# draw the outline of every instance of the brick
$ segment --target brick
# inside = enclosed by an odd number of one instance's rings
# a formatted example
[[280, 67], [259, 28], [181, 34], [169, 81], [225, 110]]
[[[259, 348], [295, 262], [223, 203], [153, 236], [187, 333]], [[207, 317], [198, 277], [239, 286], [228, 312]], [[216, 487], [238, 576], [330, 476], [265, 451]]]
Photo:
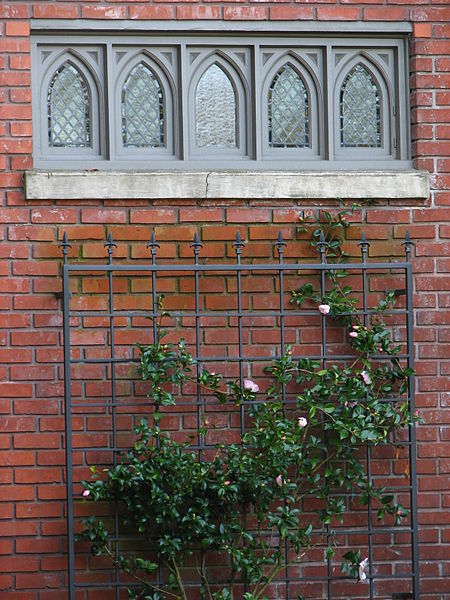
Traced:
[[58, 340], [57, 332], [45, 331], [47, 332], [35, 331], [15, 332], [15, 331], [11, 333], [11, 341], [12, 345], [17, 346], [28, 346], [41, 345], [43, 346], [56, 345]]
[[48, 467], [39, 469], [39, 468], [34, 467], [32, 468], [25, 468], [17, 469], [15, 473], [15, 483], [19, 484], [40, 483], [61, 483], [62, 477], [61, 469]]
[[38, 560], [30, 557], [24, 558], [16, 556], [9, 557], [0, 557], [0, 572], [6, 572], [37, 571], [39, 567]]
[[127, 218], [125, 209], [112, 210], [104, 209], [82, 209], [81, 214], [81, 222], [84, 223], [126, 223]]
[[21, 451], [15, 450], [13, 453], [9, 450], [5, 451], [1, 450], [0, 453], [0, 466], [30, 466], [35, 464], [35, 451]]
[[431, 23], [419, 23], [415, 22], [413, 26], [414, 37], [417, 38], [431, 38]]
[[25, 449], [30, 448], [34, 449], [38, 448], [42, 449], [47, 448], [59, 448], [61, 445], [61, 438], [60, 434], [54, 433], [40, 433], [39, 435], [17, 434], [14, 437], [14, 448], [21, 448]]
[[330, 6], [319, 6], [317, 9], [317, 16], [318, 20], [335, 20], [339, 21], [352, 20], [359, 20], [361, 17], [361, 11], [358, 7]]
[[[27, 139], [4, 138], [2, 142], [0, 142], [0, 153], [3, 152], [8, 154], [11, 153], [15, 153], [22, 154], [20, 153], [28, 154], [32, 152], [32, 141]], [[5, 118], [10, 118], [9, 116]]]
[[[16, 574], [16, 585], [17, 589], [24, 589], [28, 588], [41, 590], [51, 588], [60, 589], [63, 584], [63, 574], [43, 573], [36, 573], [32, 574]], [[53, 552], [57, 550], [48, 550], [48, 552]]]
[[31, 67], [31, 57], [28, 55], [11, 55], [9, 60], [10, 68], [20, 70], [24, 69], [25, 70], [29, 70]]
[[177, 19], [183, 20], [220, 19], [221, 17], [221, 7], [217, 6], [205, 5], [183, 5], [177, 6], [176, 13]]
[[[32, 432], [36, 430], [36, 419], [32, 417], [14, 416], [9, 416], [5, 417], [0, 417], [0, 429], [3, 433], [8, 432], [25, 431]], [[23, 366], [19, 368], [23, 370]]]
[[287, 5], [285, 6], [282, 5], [278, 6], [270, 6], [270, 20], [289, 20], [314, 19], [314, 8], [311, 6], [293, 6]]
[[51, 276], [56, 277], [59, 271], [59, 266], [54, 260], [53, 262], [47, 261], [35, 261], [31, 262], [25, 261], [15, 261], [13, 264], [13, 275], [47, 276]]
[[10, 375], [14, 381], [25, 381], [30, 380], [34, 381], [41, 380], [53, 380], [55, 377], [55, 371], [52, 366], [34, 365], [30, 365], [25, 369], [20, 366], [10, 368]]
[[121, 7], [117, 6], [110, 7], [106, 6], [86, 5], [82, 5], [82, 18], [89, 19], [125, 19], [127, 16], [127, 9], [125, 6]]
[[130, 18], [132, 19], [167, 20], [175, 18], [175, 6], [154, 5], [146, 6], [130, 6], [129, 8]]
[[0, 382], [0, 397], [7, 398], [26, 397], [28, 398], [32, 396], [32, 385], [30, 384], [10, 382]]
[[10, 20], [6, 22], [6, 36], [16, 36], [18, 37], [23, 36], [29, 36], [30, 32], [30, 27], [29, 22], [25, 21], [12, 21]]
[[8, 4], [4, 3], [6, 4], [0, 5], [0, 17], [3, 18], [17, 18], [15, 19], [27, 18], [28, 14], [28, 6], [25, 4]]
[[11, 535], [16, 536], [37, 535], [37, 522], [28, 522], [12, 521], [10, 522], [2, 523], [2, 526], [0, 530], [0, 536], [9, 536]]
[[383, 21], [403, 21], [408, 19], [409, 15], [409, 9], [406, 7], [384, 7], [381, 9], [382, 13], [380, 15], [380, 8], [363, 8], [363, 20], [368, 21], [379, 21], [381, 16]]
[[54, 241], [55, 237], [55, 232], [53, 227], [36, 227], [25, 225], [19, 225], [17, 226], [12, 226], [8, 227], [8, 239], [11, 241], [23, 241], [27, 240], [34, 241]]
[[224, 20], [239, 20], [243, 21], [262, 20], [267, 20], [268, 16], [268, 8], [261, 6], [225, 6], [223, 10], [223, 16]]
[[51, 3], [39, 4], [35, 4], [33, 8], [33, 17], [39, 19], [73, 19], [77, 18], [79, 9], [76, 4], [69, 4], [55, 3]]
[[367, 223], [410, 223], [410, 211], [405, 209], [391, 210], [375, 210], [377, 209], [371, 210], [369, 209], [367, 213]]
[[266, 222], [270, 221], [271, 212], [270, 209], [260, 208], [228, 208], [226, 211], [226, 221], [229, 223], [245, 223]]
[[[29, 39], [15, 39], [7, 38], [5, 39], [0, 39], [0, 52], [23, 53], [30, 53], [30, 43]], [[0, 81], [3, 81], [5, 85], [15, 85], [14, 81], [21, 81], [20, 74], [9, 73], [4, 73], [0, 79]], [[17, 78], [13, 75], [19, 75]], [[22, 85], [20, 82], [18, 85]]]

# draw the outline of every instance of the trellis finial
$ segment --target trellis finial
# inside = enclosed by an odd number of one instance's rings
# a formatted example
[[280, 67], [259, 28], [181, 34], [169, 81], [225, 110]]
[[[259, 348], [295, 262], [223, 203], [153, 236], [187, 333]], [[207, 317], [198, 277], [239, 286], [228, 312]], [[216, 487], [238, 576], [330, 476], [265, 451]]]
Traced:
[[72, 247], [72, 245], [68, 240], [67, 232], [65, 231], [64, 230], [62, 240], [58, 245], [62, 250], [63, 255], [64, 259], [64, 262], [66, 262], [68, 253], [68, 249]]
[[199, 249], [203, 247], [203, 245], [200, 241], [199, 236], [197, 230], [194, 235], [193, 241], [190, 245], [191, 248], [193, 248], [195, 254], [198, 254], [199, 250]]
[[277, 242], [274, 244], [277, 248], [279, 254], [282, 254], [283, 252], [284, 247], [288, 246], [287, 245], [284, 241], [282, 231], [280, 228], [278, 235]]
[[370, 244], [367, 240], [364, 229], [363, 231], [362, 229], [361, 235], [361, 239], [358, 245], [360, 246], [361, 252], [364, 258], [367, 254], [369, 246], [370, 248]]
[[155, 228], [152, 228], [150, 241], [151, 242], [147, 243], [147, 248], [151, 248], [151, 251], [152, 255], [156, 255], [157, 248], [160, 248], [160, 244], [156, 242]]
[[401, 244], [405, 246], [405, 251], [407, 260], [411, 259], [410, 258], [411, 251], [411, 247], [415, 245], [415, 244], [410, 238], [409, 230], [407, 229], [406, 228], [405, 235], [405, 239], [403, 243]]
[[241, 236], [239, 230], [238, 230], [236, 234], [235, 240], [236, 241], [232, 244], [235, 249], [237, 254], [239, 254], [242, 252], [242, 248], [245, 247], [245, 243], [246, 242], [242, 241]]

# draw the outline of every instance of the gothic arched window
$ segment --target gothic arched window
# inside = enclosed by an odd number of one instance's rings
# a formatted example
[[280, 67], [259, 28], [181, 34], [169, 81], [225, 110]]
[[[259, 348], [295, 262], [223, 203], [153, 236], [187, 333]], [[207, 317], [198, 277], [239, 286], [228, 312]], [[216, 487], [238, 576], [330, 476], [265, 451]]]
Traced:
[[54, 147], [63, 147], [83, 148], [91, 146], [91, 100], [87, 83], [78, 69], [71, 62], [66, 61], [55, 72], [48, 87], [47, 99], [48, 131], [49, 146]]

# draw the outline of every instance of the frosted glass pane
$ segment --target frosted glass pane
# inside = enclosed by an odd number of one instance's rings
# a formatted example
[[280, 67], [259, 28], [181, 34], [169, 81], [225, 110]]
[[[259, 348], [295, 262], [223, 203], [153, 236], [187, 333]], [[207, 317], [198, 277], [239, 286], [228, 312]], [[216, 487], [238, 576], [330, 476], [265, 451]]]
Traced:
[[90, 147], [90, 100], [87, 85], [78, 70], [71, 63], [66, 62], [56, 71], [49, 85], [47, 99], [49, 145], [55, 147]]
[[132, 69], [124, 84], [122, 92], [122, 126], [123, 146], [128, 147], [159, 147], [164, 145], [164, 135], [163, 94], [159, 82], [151, 70], [145, 65], [141, 63]]
[[236, 147], [236, 102], [234, 89], [228, 77], [220, 67], [214, 64], [208, 68], [201, 78], [197, 86], [195, 97], [196, 121], [196, 142], [198, 147], [207, 148], [207, 147], [226, 148]]
[[380, 117], [380, 96], [378, 87], [370, 74], [363, 65], [358, 64], [349, 73], [343, 83], [340, 96], [341, 143], [341, 147], [381, 147]]
[[308, 93], [300, 75], [289, 65], [285, 65], [278, 71], [269, 89], [268, 109], [269, 121], [269, 146], [277, 148], [301, 148], [309, 145], [309, 134]]

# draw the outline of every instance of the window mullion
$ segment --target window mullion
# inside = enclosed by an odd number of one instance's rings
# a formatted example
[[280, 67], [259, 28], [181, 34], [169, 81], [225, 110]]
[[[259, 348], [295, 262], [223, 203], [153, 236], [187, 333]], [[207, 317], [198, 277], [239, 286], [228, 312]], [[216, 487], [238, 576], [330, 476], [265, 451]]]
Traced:
[[334, 103], [334, 96], [333, 91], [335, 76], [335, 70], [333, 62], [333, 55], [331, 43], [327, 43], [324, 47], [325, 57], [324, 55], [323, 84], [324, 96], [323, 101], [324, 105], [323, 124], [323, 141], [324, 147], [323, 156], [325, 160], [333, 161], [335, 158], [335, 131], [339, 124], [338, 115], [336, 115], [337, 108]]
[[251, 137], [249, 141], [249, 155], [259, 162], [262, 158], [262, 153], [264, 128], [263, 113], [264, 100], [262, 97], [261, 58], [261, 51], [260, 44], [256, 42], [252, 48], [252, 88], [250, 91], [249, 105], [247, 110], [251, 112], [247, 117], [248, 131]]
[[188, 159], [189, 149], [189, 119], [191, 115], [188, 105], [189, 80], [188, 71], [188, 56], [186, 43], [181, 41], [179, 48], [179, 71], [177, 80], [178, 86], [177, 90], [179, 103], [179, 115], [174, 115], [175, 119], [178, 118], [179, 126], [179, 158], [184, 161]]
[[106, 43], [105, 64], [105, 84], [104, 88], [105, 100], [105, 109], [103, 117], [104, 121], [103, 128], [106, 141], [105, 154], [107, 159], [111, 160], [117, 156], [116, 140], [116, 136], [115, 132], [116, 128], [122, 126], [121, 119], [118, 124], [116, 121], [114, 107], [115, 101], [120, 101], [120, 99], [114, 99], [114, 88], [113, 83], [115, 79], [113, 71], [113, 67], [114, 63], [113, 58], [113, 50], [111, 41]]

